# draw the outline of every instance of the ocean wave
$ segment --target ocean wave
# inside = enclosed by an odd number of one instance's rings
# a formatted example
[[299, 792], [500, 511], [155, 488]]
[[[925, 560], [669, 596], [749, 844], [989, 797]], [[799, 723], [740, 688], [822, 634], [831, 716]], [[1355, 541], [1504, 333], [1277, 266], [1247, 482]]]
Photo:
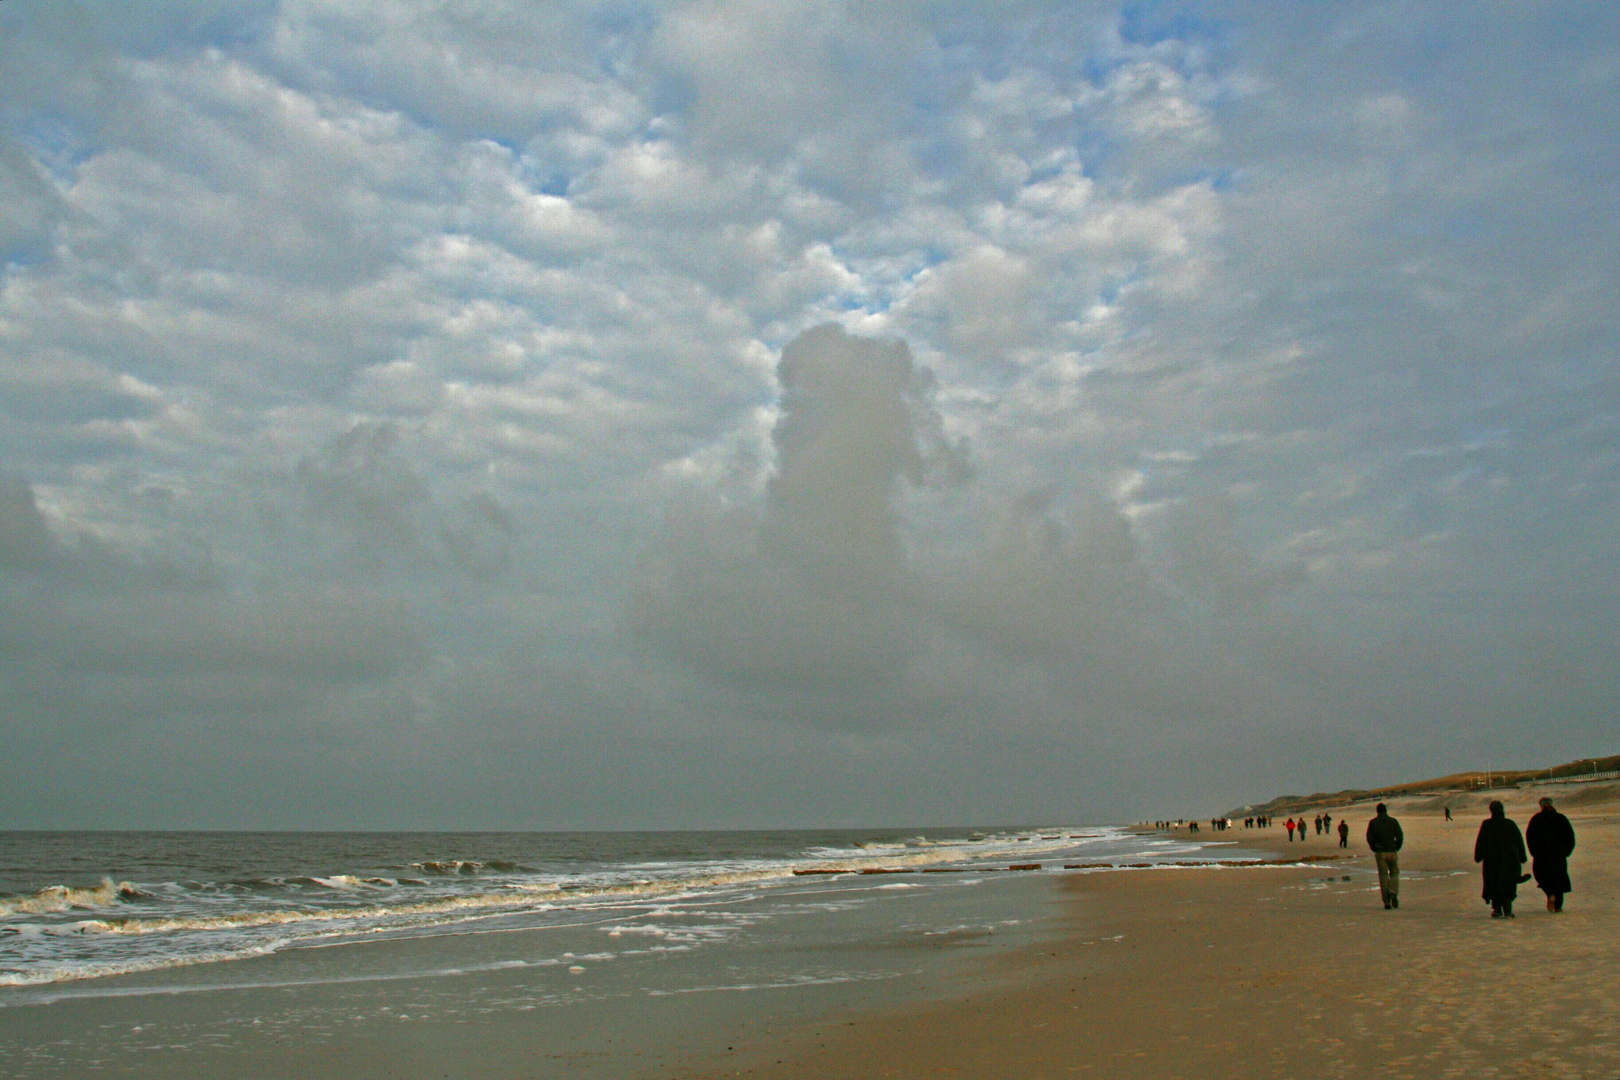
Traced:
[[140, 973], [199, 964], [244, 959], [272, 954], [285, 946], [285, 941], [258, 943], [237, 948], [170, 956], [146, 957], [107, 961], [64, 961], [26, 971], [0, 971], [0, 986], [27, 987]]
[[143, 896], [139, 889], [127, 881], [115, 882], [109, 877], [104, 877], [100, 885], [92, 887], [49, 886], [31, 895], [0, 898], [0, 917], [22, 914], [43, 914], [109, 907], [118, 903]]
[[[924, 869], [944, 864], [988, 867], [1012, 854], [1023, 861], [1082, 839], [1110, 839], [1102, 834], [1063, 838], [1049, 829], [1036, 834], [979, 834], [979, 839], [934, 840], [922, 835], [761, 855], [683, 862], [601, 864], [542, 872], [505, 859], [409, 859], [415, 852], [382, 863], [347, 862], [355, 871], [252, 876], [213, 882], [188, 880], [136, 885], [107, 878], [94, 888], [52, 887], [33, 894], [0, 898], [0, 932], [16, 952], [0, 975], [0, 985], [34, 985], [227, 960], [375, 934], [412, 936], [465, 931], [465, 923], [517, 916], [517, 925], [577, 917], [561, 913], [578, 911], [618, 919], [615, 910], [641, 909], [654, 925], [615, 923], [603, 928], [612, 937], [639, 937], [655, 951], [689, 948], [731, 936], [738, 930], [729, 913], [699, 910], [717, 895], [732, 900], [769, 889], [807, 868], [834, 875], [877, 869]], [[690, 918], [727, 920], [725, 926], [681, 925]], [[346, 863], [322, 860], [327, 867]]]
[[412, 868], [433, 876], [468, 876], [475, 875], [487, 865], [476, 860], [429, 860], [411, 864]]
[[[443, 896], [409, 903], [337, 907], [287, 907], [219, 913], [91, 919], [72, 924], [74, 933], [140, 936], [192, 932], [244, 930], [259, 927], [294, 927], [300, 924], [366, 924], [386, 929], [414, 918], [468, 915], [475, 917], [546, 908], [588, 906], [594, 901], [669, 896], [746, 884], [785, 876], [782, 870], [769, 870], [566, 888], [553, 882], [513, 886], [496, 891]], [[28, 932], [19, 927], [7, 927], [14, 932]]]

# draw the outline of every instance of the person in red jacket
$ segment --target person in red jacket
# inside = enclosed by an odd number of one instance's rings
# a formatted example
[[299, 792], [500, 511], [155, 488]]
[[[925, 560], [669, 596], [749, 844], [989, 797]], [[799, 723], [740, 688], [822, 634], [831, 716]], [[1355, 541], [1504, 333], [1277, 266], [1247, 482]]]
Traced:
[[1292, 842], [1294, 837], [1295, 823], [1291, 816], [1285, 822], [1285, 826], [1287, 830], [1289, 842]]

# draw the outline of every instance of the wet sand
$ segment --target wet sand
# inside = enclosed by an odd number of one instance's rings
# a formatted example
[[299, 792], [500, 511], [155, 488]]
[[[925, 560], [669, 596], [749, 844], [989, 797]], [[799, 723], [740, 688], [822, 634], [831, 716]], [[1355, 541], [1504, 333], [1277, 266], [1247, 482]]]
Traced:
[[[826, 1080], [890, 1077], [1042, 1078], [1075, 1076], [1169, 1078], [1503, 1077], [1612, 1078], [1620, 1075], [1620, 949], [1619, 784], [1497, 791], [1522, 829], [1546, 792], [1573, 821], [1579, 845], [1570, 866], [1575, 888], [1562, 915], [1551, 915], [1533, 882], [1521, 887], [1516, 920], [1492, 920], [1482, 898], [1471, 846], [1487, 797], [1408, 798], [1390, 803], [1406, 832], [1400, 910], [1384, 911], [1362, 834], [1373, 807], [1328, 808], [1352, 821], [1350, 850], [1325, 837], [1289, 844], [1282, 828], [1199, 834], [1204, 840], [1229, 838], [1276, 855], [1347, 856], [1300, 867], [1073, 872], [1063, 884], [1062, 936], [959, 974], [938, 999], [881, 1010], [844, 1010], [761, 1037], [739, 1032], [735, 1052], [678, 1070], [684, 1078], [740, 1076]], [[1455, 821], [1442, 821], [1442, 803], [1452, 804]]]
[[[657, 949], [666, 937], [604, 934], [623, 913], [584, 914], [570, 930], [559, 927], [462, 926], [460, 933], [355, 940], [284, 950], [258, 957], [46, 986], [0, 1006], [0, 1080], [78, 1080], [90, 1076], [143, 1080], [547, 1080], [668, 1080], [699, 1063], [725, 1060], [742, 1038], [765, 1039], [776, 1030], [798, 1030], [834, 1012], [869, 1011], [937, 995], [957, 972], [978, 970], [988, 958], [1049, 937], [1050, 928], [1033, 914], [1051, 909], [1057, 878], [1037, 873], [897, 878], [855, 876], [715, 899], [642, 921], [668, 927], [716, 925], [720, 915], [749, 928], [735, 940], [707, 947]], [[570, 966], [512, 963], [556, 958], [571, 958]]]

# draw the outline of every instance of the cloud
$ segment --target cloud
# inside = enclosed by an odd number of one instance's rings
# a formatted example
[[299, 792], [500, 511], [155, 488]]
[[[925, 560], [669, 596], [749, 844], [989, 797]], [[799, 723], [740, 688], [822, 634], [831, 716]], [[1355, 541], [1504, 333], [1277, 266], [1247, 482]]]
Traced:
[[39, 510], [33, 486], [11, 475], [0, 480], [0, 701], [6, 702], [7, 728], [20, 763], [39, 757], [48, 768], [52, 745], [110, 746], [119, 735], [144, 731], [164, 741], [255, 741], [254, 725], [329, 702], [336, 696], [389, 679], [418, 648], [415, 621], [399, 602], [352, 588], [339, 592], [293, 581], [249, 594], [226, 591], [207, 552], [186, 552], [164, 547], [132, 552], [82, 531], [60, 540]]
[[[458, 788], [497, 825], [519, 813], [532, 774], [621, 825], [680, 804], [693, 824], [747, 818], [712, 781], [722, 767], [779, 779], [781, 821], [814, 819], [819, 783], [873, 817], [954, 815], [905, 778], [956, 776], [990, 817], [1101, 804], [1111, 776], [1136, 800], [1397, 775], [1530, 745], [1549, 726], [1573, 755], [1606, 731], [1620, 546], [1615, 354], [1615, 16], [1606, 9], [1465, 11], [1404, 2], [1372, 8], [921, 4], [876, 12], [843, 2], [483, 5], [472, 11], [305, 0], [142, 9], [0, 3], [0, 569], [4, 713], [63, 792], [185, 773], [316, 784], [303, 747], [331, 750], [308, 804], [340, 819], [484, 769], [502, 781]], [[138, 718], [150, 755], [52, 767], [113, 714]], [[234, 802], [198, 780], [198, 821]]]
[[[1268, 593], [1298, 576], [1263, 566], [1236, 542], [1227, 504], [1205, 499], [1173, 514], [1173, 568], [1199, 594], [1180, 598], [1146, 559], [1127, 515], [1103, 497], [1078, 498], [1050, 487], [955, 524], [953, 533], [983, 536], [977, 545], [931, 546], [902, 509], [902, 496], [933, 480], [959, 486], [970, 477], [965, 447], [943, 436], [931, 372], [915, 366], [904, 343], [861, 338], [824, 324], [785, 345], [779, 365], [780, 409], [772, 434], [775, 465], [759, 506], [729, 505], [702, 489], [677, 502], [643, 560], [629, 615], [631, 631], [658, 651], [713, 679], [745, 689], [762, 716], [850, 730], [939, 726], [978, 702], [1006, 697], [996, 678], [1015, 683], [1018, 668], [1040, 668], [1053, 688], [1039, 707], [1057, 722], [1118, 727], [1121, 700], [1165, 724], [1185, 722], [1176, 712], [1187, 700], [1213, 701], [1234, 688], [1198, 675], [1199, 601], [1212, 596], [1215, 617], [1234, 630], [1263, 615]], [[939, 664], [947, 654], [952, 665], [977, 668], [988, 684], [968, 689]], [[1058, 686], [1074, 696], [1059, 706]]]
[[914, 364], [905, 344], [853, 337], [828, 323], [803, 333], [784, 348], [778, 368], [782, 399], [771, 439], [776, 462], [758, 515], [699, 496], [677, 505], [645, 559], [630, 618], [634, 631], [665, 652], [729, 682], [795, 698], [839, 701], [832, 713], [805, 715], [802, 720], [861, 726], [882, 722], [851, 700], [893, 689], [921, 644], [917, 583], [903, 553], [894, 500], [901, 484], [920, 485], [935, 474], [959, 481], [966, 469], [962, 448], [945, 439], [931, 401], [932, 377]]
[[0, 472], [0, 567], [24, 571], [39, 571], [58, 556], [58, 545], [39, 512], [33, 490], [22, 478]]

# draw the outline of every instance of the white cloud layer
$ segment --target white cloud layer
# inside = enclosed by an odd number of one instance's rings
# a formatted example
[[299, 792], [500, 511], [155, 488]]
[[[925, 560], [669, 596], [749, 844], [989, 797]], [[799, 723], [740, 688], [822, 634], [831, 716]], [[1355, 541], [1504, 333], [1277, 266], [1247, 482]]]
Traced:
[[426, 5], [308, 2], [136, 6], [0, 5], [0, 732], [0, 825], [687, 826], [1154, 816], [1227, 806], [1259, 795], [1612, 750], [1620, 676], [1620, 329], [1617, 16], [1606, 6], [1257, 6], [775, 2]]

